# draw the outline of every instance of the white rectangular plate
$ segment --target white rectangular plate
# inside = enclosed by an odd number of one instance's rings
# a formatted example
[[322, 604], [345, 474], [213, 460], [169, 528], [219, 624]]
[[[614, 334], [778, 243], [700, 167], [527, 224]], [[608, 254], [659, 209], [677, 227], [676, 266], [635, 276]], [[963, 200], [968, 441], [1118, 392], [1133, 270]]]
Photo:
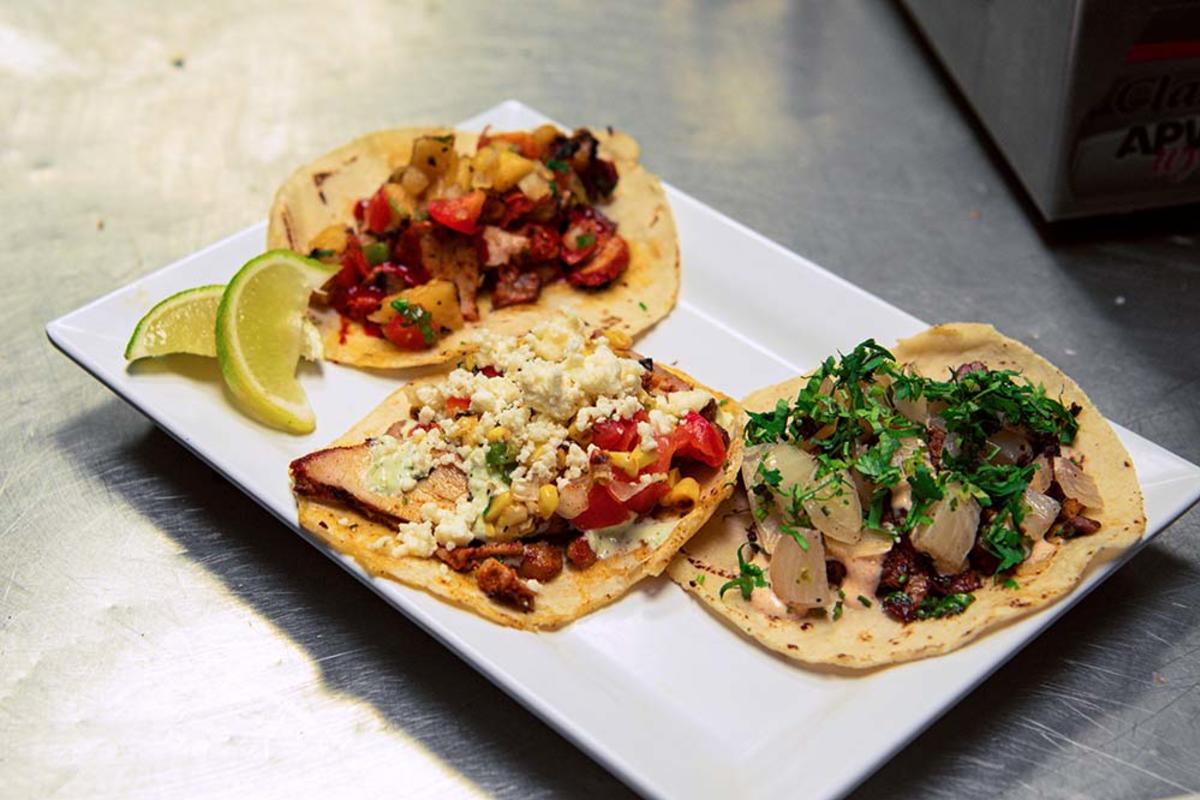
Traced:
[[[260, 223], [50, 323], [47, 332], [57, 347], [231, 481], [636, 789], [650, 795], [677, 797], [834, 797], [847, 792], [1050, 624], [1134, 553], [1092, 569], [1082, 586], [1060, 603], [947, 656], [883, 670], [860, 678], [807, 672], [741, 638], [664, 578], [646, 582], [621, 601], [555, 633], [529, 634], [502, 628], [398, 584], [369, 577], [355, 564], [300, 531], [286, 473], [289, 460], [329, 443], [397, 387], [397, 378], [328, 364], [303, 371], [302, 380], [318, 417], [318, 429], [304, 438], [271, 431], [236, 413], [224, 399], [215, 367], [188, 376], [152, 366], [127, 369], [121, 352], [138, 318], [157, 300], [190, 286], [224, 282], [265, 244], [265, 226]], [[796, 375], [828, 354], [871, 336], [886, 344], [924, 328], [925, 324], [668, 186], [682, 244], [684, 286], [678, 308], [639, 344], [640, 351], [669, 363], [676, 361], [699, 379], [735, 396]], [[1127, 430], [1117, 429], [1138, 466], [1150, 522], [1143, 545], [1200, 497], [1200, 469]], [[466, 122], [461, 127], [529, 128], [547, 120], [539, 113], [510, 100]], [[780, 298], [805, 299], [803, 312]]]

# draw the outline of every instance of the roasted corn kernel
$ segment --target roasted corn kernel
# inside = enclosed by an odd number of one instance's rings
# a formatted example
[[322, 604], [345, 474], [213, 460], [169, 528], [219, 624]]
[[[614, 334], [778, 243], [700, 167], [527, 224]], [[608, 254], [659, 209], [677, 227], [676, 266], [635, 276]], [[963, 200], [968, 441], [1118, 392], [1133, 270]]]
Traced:
[[487, 509], [484, 516], [485, 522], [494, 523], [498, 520], [503, 512], [513, 504], [513, 497], [510, 492], [506, 491], [493, 498], [490, 505]]
[[554, 484], [545, 484], [540, 487], [538, 495], [538, 512], [540, 517], [547, 518], [553, 515], [557, 509], [559, 502], [559, 496], [557, 488]]
[[688, 477], [680, 480], [671, 488], [661, 501], [661, 505], [674, 507], [691, 506], [697, 502], [699, 497], [699, 485], [695, 479]]

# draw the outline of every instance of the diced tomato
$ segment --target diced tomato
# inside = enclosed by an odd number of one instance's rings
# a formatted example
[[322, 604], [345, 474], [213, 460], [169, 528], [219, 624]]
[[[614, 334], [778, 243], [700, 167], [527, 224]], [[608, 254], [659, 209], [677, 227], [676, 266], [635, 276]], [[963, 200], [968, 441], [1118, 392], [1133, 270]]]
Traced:
[[471, 402], [470, 397], [450, 397], [446, 399], [447, 412], [454, 415], [465, 413], [469, 410]]
[[331, 294], [330, 303], [335, 308], [345, 317], [361, 322], [379, 309], [385, 294], [383, 290], [371, 285], [353, 285], [346, 289], [338, 288]]
[[470, 235], [478, 233], [478, 221], [487, 195], [481, 190], [475, 190], [468, 194], [455, 198], [437, 198], [430, 201], [428, 207], [429, 216], [435, 221], [453, 230]]
[[368, 276], [371, 268], [363, 252], [357, 237], [350, 237], [346, 250], [342, 254], [340, 261], [343, 270], [346, 274], [346, 286], [356, 284]]
[[727, 445], [718, 428], [711, 422], [695, 411], [689, 411], [671, 434], [674, 445], [674, 456], [694, 460], [711, 467], [718, 467], [724, 462], [727, 452]]
[[400, 349], [413, 351], [426, 349], [431, 346], [433, 342], [426, 342], [425, 338], [418, 325], [408, 322], [403, 316], [397, 315], [384, 326], [383, 331], [385, 338]]
[[487, 377], [492, 378], [497, 377], [501, 374], [493, 365], [486, 365], [480, 368], [480, 372]]
[[399, 223], [400, 219], [399, 215], [393, 207], [382, 185], [368, 202], [364, 212], [364, 221], [368, 230], [376, 234], [386, 233], [396, 227]]
[[580, 530], [591, 530], [608, 527], [626, 522], [631, 515], [629, 510], [615, 498], [606, 486], [598, 483], [593, 485], [589, 492], [587, 508], [581, 513], [570, 521], [573, 526]]
[[639, 422], [646, 421], [648, 417], [645, 411], [639, 411], [634, 417], [626, 420], [618, 419], [608, 419], [595, 423], [592, 429], [593, 443], [602, 450], [621, 452], [628, 452], [633, 450], [639, 440], [637, 426]]
[[357, 222], [361, 224], [364, 219], [367, 202], [366, 200], [360, 199], [355, 204], [353, 208], [353, 213]]
[[665, 479], [650, 484], [645, 488], [625, 501], [624, 506], [629, 510], [639, 515], [649, 513], [668, 492], [670, 488]]

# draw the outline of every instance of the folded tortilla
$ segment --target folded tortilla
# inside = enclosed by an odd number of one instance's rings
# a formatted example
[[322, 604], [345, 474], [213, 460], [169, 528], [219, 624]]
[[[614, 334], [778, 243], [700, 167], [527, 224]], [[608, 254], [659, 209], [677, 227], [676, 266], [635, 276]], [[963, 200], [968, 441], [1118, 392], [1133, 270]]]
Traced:
[[[479, 295], [480, 319], [440, 338], [430, 350], [401, 351], [386, 340], [366, 334], [358, 323], [350, 322], [343, 335], [340, 315], [333, 309], [313, 309], [312, 316], [323, 337], [325, 358], [350, 365], [379, 368], [400, 368], [451, 362], [466, 352], [472, 331], [482, 328], [498, 334], [515, 335], [526, 331], [549, 314], [565, 310], [600, 328], [621, 330], [635, 338], [668, 314], [676, 302], [680, 283], [680, 256], [675, 223], [661, 183], [638, 162], [639, 146], [633, 138], [619, 131], [594, 130], [601, 157], [614, 161], [619, 179], [611, 201], [595, 206], [618, 225], [617, 232], [629, 243], [629, 266], [610, 286], [596, 290], [580, 289], [560, 280], [543, 287], [537, 302], [492, 309], [489, 292]], [[308, 254], [313, 237], [332, 224], [352, 225], [354, 203], [372, 195], [397, 167], [407, 164], [417, 137], [454, 134], [456, 151], [463, 155], [474, 154], [479, 135], [445, 128], [403, 128], [370, 133], [296, 170], [279, 188], [270, 211], [267, 248], [285, 248]]]
[[[690, 464], [687, 472], [700, 483], [698, 502], [687, 513], [659, 511], [659, 515], [635, 523], [640, 526], [656, 526], [649, 542], [600, 560], [584, 570], [565, 565], [562, 572], [539, 588], [533, 611], [525, 612], [493, 601], [480, 590], [472, 574], [455, 572], [435, 557], [392, 557], [369, 546], [392, 529], [345, 506], [297, 495], [300, 525], [343, 554], [351, 556], [369, 573], [410, 585], [497, 623], [525, 630], [554, 630], [619, 598], [642, 578], [660, 575], [680, 547], [700, 529], [724, 499], [730, 495], [743, 458], [741, 411], [736, 402], [675, 370], [669, 370], [690, 384], [713, 393], [728, 414], [730, 441], [726, 463], [719, 469]], [[394, 421], [410, 418], [409, 390], [417, 381], [395, 392], [330, 447], [355, 445], [385, 432]], [[438, 377], [419, 379], [423, 383], [442, 379]]]
[[[1071, 449], [1085, 458], [1086, 472], [1094, 479], [1104, 500], [1103, 512], [1089, 511], [1102, 525], [1096, 533], [1040, 546], [1013, 574], [1020, 587], [1008, 589], [988, 578], [975, 593], [975, 601], [964, 613], [943, 619], [923, 620], [904, 625], [886, 616], [877, 597], [869, 598], [873, 607], [846, 613], [839, 619], [772, 617], [743, 600], [736, 590], [719, 597], [720, 585], [738, 574], [736, 551], [752, 518], [736, 505], [736, 498], [717, 511], [708, 525], [685, 546], [669, 568], [670, 578], [700, 599], [712, 611], [756, 642], [806, 665], [857, 670], [879, 667], [950, 652], [990, 631], [1048, 605], [1072, 591], [1092, 565], [1137, 542], [1144, 532], [1146, 521], [1141, 492], [1132, 460], [1110, 425], [1076, 383], [1031, 349], [983, 324], [943, 324], [900, 342], [892, 351], [898, 362], [912, 365], [919, 374], [941, 380], [961, 364], [980, 360], [990, 369], [1017, 369], [1030, 383], [1044, 385], [1048, 396], [1080, 404], [1079, 431]], [[807, 379], [800, 377], [754, 392], [742, 402], [747, 411], [768, 411], [781, 399], [792, 401]], [[856, 598], [847, 597], [845, 604], [858, 606]]]

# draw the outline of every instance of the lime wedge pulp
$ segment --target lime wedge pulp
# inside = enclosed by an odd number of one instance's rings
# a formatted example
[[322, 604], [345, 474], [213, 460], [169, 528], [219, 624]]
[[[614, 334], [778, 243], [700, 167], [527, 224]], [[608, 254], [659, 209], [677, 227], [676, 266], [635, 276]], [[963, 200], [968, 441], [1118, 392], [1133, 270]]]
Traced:
[[249, 415], [270, 426], [296, 433], [307, 433], [315, 428], [315, 417], [295, 374], [305, 335], [302, 326], [311, 293], [325, 282], [337, 269], [286, 250], [272, 250], [247, 262], [226, 287], [218, 309], [215, 327], [216, 351], [223, 378], [238, 405]]
[[225, 287], [221, 285], [208, 285], [181, 291], [163, 300], [146, 313], [137, 324], [128, 342], [124, 355], [129, 360], [179, 353], [185, 353], [211, 357], [216, 355], [216, 346], [213, 334], [219, 306]]

